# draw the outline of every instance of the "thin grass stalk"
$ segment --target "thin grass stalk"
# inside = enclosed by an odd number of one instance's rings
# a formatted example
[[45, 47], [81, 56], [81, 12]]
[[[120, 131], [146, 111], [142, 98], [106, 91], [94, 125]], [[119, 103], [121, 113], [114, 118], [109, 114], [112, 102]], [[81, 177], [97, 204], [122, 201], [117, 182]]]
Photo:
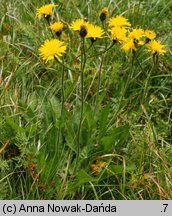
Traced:
[[[75, 61], [80, 57], [81, 57], [82, 54], [80, 54], [76, 56], [72, 59], [73, 60], [68, 62], [70, 63]], [[93, 44], [92, 42], [89, 47], [85, 50], [85, 54], [86, 53], [92, 48]]]
[[105, 56], [105, 54], [103, 54], [101, 59], [100, 66], [98, 72], [98, 86], [96, 95], [95, 104], [95, 112], [97, 110], [98, 102], [99, 94], [100, 94], [101, 80], [101, 76], [102, 68]]
[[[100, 62], [99, 70], [97, 71], [96, 72], [95, 76], [94, 76], [89, 88], [86, 94], [85, 99], [86, 101], [86, 97], [87, 98], [91, 88], [93, 86], [95, 79], [98, 73], [98, 87], [96, 96], [95, 103], [96, 105], [96, 99], [97, 101], [99, 90], [100, 92], [101, 80], [101, 73], [104, 60], [105, 56], [105, 53], [111, 49], [114, 45], [115, 43], [113, 42], [107, 49], [106, 46], [104, 51], [100, 53], [100, 55], [103, 54]], [[95, 109], [96, 111], [96, 106]], [[92, 57], [94, 57], [93, 55]], [[87, 58], [88, 60], [88, 57]]]
[[149, 70], [148, 75], [146, 79], [145, 85], [143, 93], [143, 100], [147, 98], [148, 92], [148, 88], [150, 81], [152, 73], [152, 72], [157, 70], [158, 60], [158, 56], [157, 55], [153, 55], [153, 63], [151, 69]]
[[123, 99], [125, 95], [129, 85], [130, 81], [133, 76], [134, 70], [133, 71], [134, 66], [135, 56], [135, 52], [133, 52], [132, 58], [131, 69], [128, 76], [127, 80], [122, 93], [121, 96], [119, 103], [118, 109], [114, 114], [109, 122], [108, 126], [107, 127], [108, 129], [110, 126], [111, 124], [113, 128], [113, 126], [112, 122], [113, 122], [117, 115], [120, 110], [120, 107]]
[[[96, 95], [95, 104], [95, 112], [97, 109], [98, 103], [99, 93], [100, 95], [101, 81], [101, 74], [104, 61], [105, 57], [107, 51], [111, 49], [114, 45], [115, 43], [113, 42], [107, 49], [107, 42], [104, 50], [104, 52], [102, 54], [99, 68], [98, 73], [98, 86]], [[103, 27], [104, 27], [104, 26], [102, 23]]]
[[61, 86], [62, 91], [61, 92], [61, 104], [62, 102], [61, 109], [61, 117], [63, 115], [64, 105], [64, 99], [65, 101], [64, 94], [64, 83], [65, 71], [64, 60], [64, 56], [62, 60], [63, 64], [62, 71]]
[[104, 50], [100, 52], [96, 52], [96, 54], [88, 56], [87, 59], [88, 59], [99, 56], [102, 54], [103, 54], [110, 50], [115, 44], [113, 41], [109, 46], [110, 47], [105, 48]]
[[[105, 56], [105, 53], [103, 53], [101, 57], [100, 66], [99, 65], [98, 76], [98, 85], [95, 101], [95, 112], [97, 110], [98, 102], [99, 95], [100, 91], [101, 81], [101, 73], [104, 60]], [[101, 23], [102, 25], [102, 27], [105, 31], [105, 26], [103, 21]], [[105, 44], [105, 51], [107, 47], [107, 42], [105, 41], [106, 46]]]
[[123, 91], [122, 94], [121, 101], [123, 99], [125, 95], [129, 85], [130, 81], [133, 76], [133, 72], [135, 71], [133, 71], [135, 56], [135, 52], [133, 52], [132, 59], [131, 69], [127, 79], [127, 81]]

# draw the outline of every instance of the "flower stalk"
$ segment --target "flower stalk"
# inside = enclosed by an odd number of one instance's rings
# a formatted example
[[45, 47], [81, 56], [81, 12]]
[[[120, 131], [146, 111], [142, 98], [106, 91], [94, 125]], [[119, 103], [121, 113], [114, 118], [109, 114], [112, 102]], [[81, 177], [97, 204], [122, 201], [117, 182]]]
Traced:
[[[59, 151], [60, 141], [60, 137], [62, 134], [62, 128], [61, 128], [63, 120], [64, 106], [65, 99], [64, 94], [64, 82], [65, 72], [64, 61], [64, 57], [62, 57], [62, 67], [61, 82], [61, 108], [59, 122], [58, 128], [58, 132], [57, 143], [55, 151], [56, 152], [54, 156], [54, 163], [55, 161], [57, 156], [59, 156]], [[58, 59], [55, 60], [59, 63]]]
[[153, 56], [153, 62], [152, 66], [148, 72], [147, 79], [146, 77], [145, 85], [143, 93], [143, 100], [147, 98], [148, 92], [148, 88], [151, 78], [152, 72], [157, 70], [158, 60], [158, 56], [159, 55], [155, 54]]
[[81, 69], [80, 72], [81, 77], [81, 81], [80, 85], [81, 89], [81, 104], [80, 117], [79, 126], [77, 134], [77, 147], [76, 164], [75, 171], [77, 170], [80, 156], [80, 140], [82, 124], [83, 118], [84, 102], [84, 72], [86, 61], [85, 43], [85, 38], [83, 37], [81, 37], [81, 44], [82, 42], [81, 51], [81, 67], [80, 65]]

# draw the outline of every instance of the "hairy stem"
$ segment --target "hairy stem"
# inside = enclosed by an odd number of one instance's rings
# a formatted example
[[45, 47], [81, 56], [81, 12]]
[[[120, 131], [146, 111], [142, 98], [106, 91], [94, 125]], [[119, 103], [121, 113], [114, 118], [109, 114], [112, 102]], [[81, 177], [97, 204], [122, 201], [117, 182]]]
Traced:
[[81, 130], [83, 118], [84, 102], [84, 72], [86, 61], [85, 43], [85, 42], [84, 38], [81, 38], [82, 42], [81, 53], [81, 103], [80, 118], [78, 131], [77, 136], [77, 147], [76, 164], [75, 171], [77, 170], [80, 156], [80, 142]]

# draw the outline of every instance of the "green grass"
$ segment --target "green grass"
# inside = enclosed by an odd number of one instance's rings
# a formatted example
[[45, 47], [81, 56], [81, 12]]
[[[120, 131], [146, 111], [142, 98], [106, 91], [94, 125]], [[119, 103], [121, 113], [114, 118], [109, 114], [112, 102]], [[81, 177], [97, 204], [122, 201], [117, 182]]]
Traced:
[[[55, 62], [44, 64], [38, 54], [38, 49], [45, 39], [53, 38], [45, 20], [36, 18], [36, 9], [49, 2], [44, 0], [40, 2], [31, 0], [24, 1], [12, 0], [7, 1], [1, 0], [0, 23], [0, 156], [0, 199], [172, 199], [172, 172], [171, 168], [172, 160], [172, 95], [172, 54], [171, 16], [172, 0], [134, 1], [127, 0], [117, 1], [81, 1], [77, 0], [59, 1], [59, 6], [56, 10], [58, 17], [66, 23], [66, 27], [61, 37], [67, 44], [68, 51], [64, 58], [65, 62], [72, 68], [78, 71], [80, 67], [80, 58], [75, 59], [80, 53], [80, 39], [76, 32], [71, 31], [68, 26], [74, 19], [86, 17], [95, 24], [100, 25], [99, 17], [100, 11], [104, 6], [108, 7], [110, 17], [121, 14], [128, 18], [134, 27], [150, 28], [157, 32], [158, 37], [167, 47], [167, 54], [160, 57], [156, 68], [149, 76], [149, 72], [153, 62], [151, 56], [141, 51], [132, 68], [132, 55], [122, 52], [118, 43], [105, 54], [102, 67], [100, 92], [97, 98], [98, 80], [98, 73], [100, 66], [104, 45], [111, 42], [105, 39], [96, 41], [95, 45], [86, 53], [87, 57], [84, 73], [84, 99], [83, 116], [79, 141], [80, 147], [78, 156], [78, 147], [77, 136], [80, 119], [81, 105], [80, 78], [79, 73], [65, 69], [64, 95], [65, 107], [61, 116], [61, 79], [63, 66]], [[102, 167], [97, 174], [93, 172], [98, 166]], [[90, 44], [88, 40], [85, 45], [89, 48]]]

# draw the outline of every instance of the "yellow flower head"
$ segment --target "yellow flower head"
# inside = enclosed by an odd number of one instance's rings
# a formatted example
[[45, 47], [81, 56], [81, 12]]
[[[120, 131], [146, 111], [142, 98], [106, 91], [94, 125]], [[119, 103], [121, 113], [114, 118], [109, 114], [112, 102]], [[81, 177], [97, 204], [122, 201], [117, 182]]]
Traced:
[[46, 18], [47, 16], [51, 16], [53, 11], [53, 8], [59, 5], [50, 4], [46, 4], [48, 5], [45, 5], [37, 9], [37, 15], [36, 13], [37, 17], [41, 18], [40, 17], [42, 16]]
[[62, 30], [64, 26], [65, 25], [61, 22], [57, 22], [53, 23], [50, 27], [51, 31], [55, 33], [61, 34]]
[[74, 30], [75, 31], [80, 31], [81, 30], [81, 26], [86, 26], [86, 29], [89, 23], [87, 22], [83, 19], [78, 19], [74, 21], [73, 21], [70, 26], [70, 28]]
[[149, 52], [154, 55], [156, 54], [160, 54], [164, 55], [166, 53], [165, 46], [166, 45], [163, 45], [158, 41], [155, 40], [150, 42], [147, 44], [148, 53]]
[[122, 49], [126, 52], [135, 52], [137, 49], [135, 44], [133, 40], [134, 39], [130, 39], [126, 40], [123, 44]]
[[66, 45], [63, 44], [65, 43], [61, 41], [56, 39], [51, 39], [53, 40], [46, 40], [43, 45], [42, 44], [40, 48], [39, 49], [39, 54], [42, 59], [47, 63], [50, 60], [58, 59], [60, 62], [60, 57], [61, 57], [64, 52], [65, 54], [66, 49]]
[[108, 30], [111, 34], [111, 36], [110, 36], [113, 41], [116, 42], [117, 41], [121, 43], [122, 42], [126, 40], [126, 36], [127, 30], [123, 27], [113, 27], [113, 28]]
[[127, 19], [122, 16], [119, 16], [119, 15], [115, 17], [109, 19], [109, 27], [120, 27], [131, 26], [131, 25], [128, 21], [128, 19]]
[[129, 38], [135, 40], [140, 40], [144, 35], [144, 31], [140, 28], [136, 28], [138, 29], [133, 29], [129, 34]]
[[103, 22], [106, 18], [108, 15], [108, 8], [106, 7], [104, 7], [101, 12], [100, 15], [100, 20]]
[[88, 32], [86, 37], [89, 38], [91, 38], [92, 42], [96, 41], [98, 38], [102, 38], [104, 33], [103, 29], [100, 27], [95, 25], [89, 24], [88, 27]]
[[144, 35], [145, 33], [146, 38], [150, 40], [154, 39], [156, 37], [156, 33], [153, 31], [149, 30], [145, 30]]

